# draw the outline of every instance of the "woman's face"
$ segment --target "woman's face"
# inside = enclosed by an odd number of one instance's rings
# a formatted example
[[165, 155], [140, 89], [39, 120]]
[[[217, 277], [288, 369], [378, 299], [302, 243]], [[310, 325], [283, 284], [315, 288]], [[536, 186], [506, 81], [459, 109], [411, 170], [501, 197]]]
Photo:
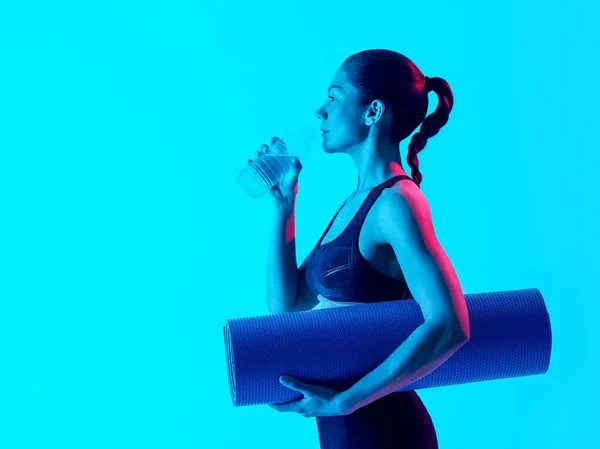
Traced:
[[344, 71], [341, 67], [336, 73], [327, 92], [327, 101], [316, 112], [316, 117], [321, 120], [320, 128], [326, 132], [322, 136], [323, 148], [327, 153], [340, 152], [346, 153], [365, 140], [370, 128], [365, 124], [363, 115], [364, 111], [358, 103], [358, 91], [348, 81]]

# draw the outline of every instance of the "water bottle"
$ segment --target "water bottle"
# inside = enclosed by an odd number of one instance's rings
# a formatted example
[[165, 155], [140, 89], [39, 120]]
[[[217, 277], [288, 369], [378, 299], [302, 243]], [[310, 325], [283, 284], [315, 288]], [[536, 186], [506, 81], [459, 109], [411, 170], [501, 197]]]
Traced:
[[284, 174], [288, 172], [293, 166], [293, 157], [303, 160], [307, 156], [312, 143], [319, 134], [316, 125], [312, 126], [308, 126], [283, 134], [281, 138], [287, 149], [286, 153], [271, 152], [263, 154], [249, 163], [238, 173], [237, 178], [238, 182], [252, 198], [259, 198], [271, 189], [276, 184], [280, 181]]

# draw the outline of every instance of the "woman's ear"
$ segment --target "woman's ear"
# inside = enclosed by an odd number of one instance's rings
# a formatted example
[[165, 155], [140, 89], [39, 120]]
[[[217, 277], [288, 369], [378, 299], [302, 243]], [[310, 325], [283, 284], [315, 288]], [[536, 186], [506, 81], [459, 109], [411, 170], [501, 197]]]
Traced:
[[366, 113], [365, 122], [366, 125], [372, 125], [377, 122], [381, 120], [385, 113], [386, 107], [384, 103], [379, 100], [374, 100], [370, 105]]

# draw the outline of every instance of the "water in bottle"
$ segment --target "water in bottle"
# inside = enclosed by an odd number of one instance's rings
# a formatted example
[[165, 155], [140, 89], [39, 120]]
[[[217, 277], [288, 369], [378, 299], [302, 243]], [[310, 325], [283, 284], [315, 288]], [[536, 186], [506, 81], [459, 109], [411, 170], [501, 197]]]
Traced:
[[300, 129], [284, 134], [281, 139], [285, 144], [287, 152], [283, 153], [275, 151], [263, 154], [248, 164], [239, 172], [237, 178], [239, 183], [252, 198], [259, 198], [267, 192], [276, 184], [280, 181], [284, 174], [288, 172], [293, 166], [293, 157], [303, 160], [307, 155], [312, 143], [319, 133], [315, 126], [307, 126]]

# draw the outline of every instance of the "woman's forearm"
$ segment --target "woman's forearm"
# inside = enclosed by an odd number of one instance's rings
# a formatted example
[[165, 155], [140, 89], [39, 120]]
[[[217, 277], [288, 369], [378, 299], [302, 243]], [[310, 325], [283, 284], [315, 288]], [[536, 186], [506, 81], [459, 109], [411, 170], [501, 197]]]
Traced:
[[425, 322], [420, 326], [382, 363], [347, 390], [340, 393], [336, 399], [342, 409], [353, 411], [363, 407], [380, 398], [398, 390], [410, 384], [432, 372], [454, 354], [467, 340], [455, 331], [450, 330], [450, 326], [434, 323]]
[[294, 216], [295, 212], [295, 207], [275, 207], [275, 218], [270, 241], [267, 266], [266, 287], [267, 305], [269, 313], [282, 313], [291, 311], [297, 295], [298, 283], [298, 269], [296, 257], [295, 230]]

